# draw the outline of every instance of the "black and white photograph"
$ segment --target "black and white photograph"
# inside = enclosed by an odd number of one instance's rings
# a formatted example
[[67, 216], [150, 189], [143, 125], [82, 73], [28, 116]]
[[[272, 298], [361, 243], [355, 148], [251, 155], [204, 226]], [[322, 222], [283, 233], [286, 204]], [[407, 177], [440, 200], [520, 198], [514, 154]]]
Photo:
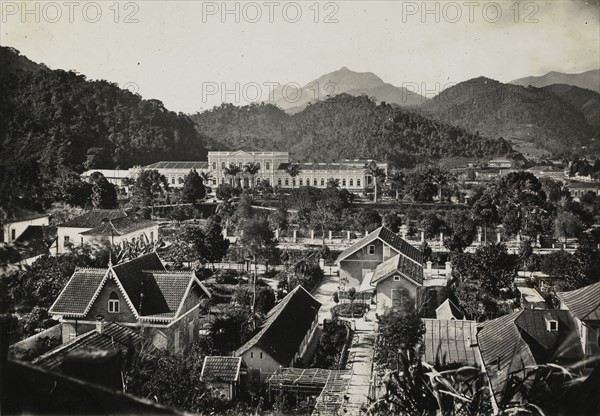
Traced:
[[600, 416], [600, 0], [294, 0], [0, 0], [0, 415], [384, 416]]

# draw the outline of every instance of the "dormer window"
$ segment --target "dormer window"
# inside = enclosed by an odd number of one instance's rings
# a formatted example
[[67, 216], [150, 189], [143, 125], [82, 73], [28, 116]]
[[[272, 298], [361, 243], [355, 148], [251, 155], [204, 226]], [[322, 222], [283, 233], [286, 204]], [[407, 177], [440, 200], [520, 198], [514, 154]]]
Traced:
[[118, 295], [114, 291], [110, 294], [108, 302], [108, 312], [111, 313], [118, 313], [120, 310], [120, 303]]
[[547, 329], [549, 331], [555, 332], [558, 331], [558, 321], [553, 319], [546, 319]]

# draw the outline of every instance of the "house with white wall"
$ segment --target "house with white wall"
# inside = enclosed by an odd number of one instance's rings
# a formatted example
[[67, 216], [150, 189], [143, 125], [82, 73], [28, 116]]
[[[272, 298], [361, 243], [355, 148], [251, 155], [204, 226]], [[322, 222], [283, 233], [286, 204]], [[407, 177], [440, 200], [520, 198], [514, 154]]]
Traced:
[[17, 209], [11, 213], [10, 213], [0, 228], [0, 244], [13, 244], [29, 226], [49, 226], [49, 215], [46, 214], [24, 209]]

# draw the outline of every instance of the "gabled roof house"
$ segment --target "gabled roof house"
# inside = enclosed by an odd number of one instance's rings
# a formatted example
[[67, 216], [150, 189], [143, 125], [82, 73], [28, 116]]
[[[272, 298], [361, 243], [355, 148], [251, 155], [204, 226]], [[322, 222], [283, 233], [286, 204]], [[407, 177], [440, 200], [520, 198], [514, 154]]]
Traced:
[[578, 337], [576, 324], [568, 312], [563, 310], [524, 309], [516, 311], [504, 316], [483, 323], [477, 335], [478, 344], [484, 368], [488, 376], [494, 404], [516, 401], [520, 398], [517, 392], [511, 389], [511, 380], [514, 376], [524, 380], [526, 375], [534, 367], [541, 364], [553, 363], [560, 364], [573, 364], [583, 359], [583, 352]]
[[259, 371], [261, 382], [280, 367], [292, 367], [297, 361], [305, 358], [313, 345], [315, 331], [318, 325], [318, 314], [321, 304], [308, 292], [301, 286], [297, 286], [268, 313], [266, 319], [260, 324], [252, 338], [233, 354], [238, 357], [242, 357], [250, 370]]
[[342, 252], [338, 257], [336, 261], [340, 268], [340, 279], [350, 287], [358, 287], [368, 273], [374, 272], [377, 267], [388, 260], [390, 261], [378, 271], [379, 275], [374, 278], [381, 282], [388, 273], [393, 273], [395, 267], [405, 276], [418, 284], [422, 284], [423, 274], [423, 259], [421, 251], [416, 248], [386, 227], [382, 226], [372, 232]]
[[105, 321], [117, 322], [130, 326], [142, 326], [155, 329], [154, 342], [157, 347], [172, 347], [177, 352], [192, 342], [197, 331], [199, 299], [212, 296], [192, 271], [175, 272], [166, 270], [157, 254], [153, 252], [117, 265], [110, 265], [105, 269], [77, 269], [67, 283], [50, 309], [50, 314], [60, 317], [63, 328], [63, 343], [91, 329], [100, 314]]

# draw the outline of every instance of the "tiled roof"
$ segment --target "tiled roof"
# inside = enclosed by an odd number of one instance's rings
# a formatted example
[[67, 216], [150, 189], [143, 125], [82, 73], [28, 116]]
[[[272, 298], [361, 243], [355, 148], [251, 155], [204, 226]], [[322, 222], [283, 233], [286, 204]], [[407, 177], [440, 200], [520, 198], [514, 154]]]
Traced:
[[401, 254], [420, 264], [424, 263], [423, 262], [422, 252], [418, 249], [387, 228], [382, 226], [369, 234], [345, 250], [339, 255], [337, 260], [338, 262], [344, 259], [369, 243], [379, 238]]
[[127, 294], [133, 305], [136, 310], [139, 308], [141, 298], [143, 271], [145, 270], [160, 271], [165, 271], [164, 266], [156, 253], [152, 252], [123, 263], [113, 266], [113, 270]]
[[562, 292], [558, 292], [557, 296], [577, 318], [584, 321], [587, 320], [600, 320], [600, 282], [578, 289], [572, 291]]
[[114, 220], [121, 217], [125, 217], [127, 214], [122, 210], [94, 210], [85, 213], [69, 220], [64, 223], [59, 225], [63, 227], [86, 228], [94, 228], [102, 224], [104, 219]]
[[204, 360], [201, 376], [202, 381], [209, 382], [235, 382], [239, 380], [240, 370], [242, 363], [242, 357], [220, 356], [206, 356]]
[[[187, 272], [177, 272], [167, 271], [163, 272], [151, 271], [143, 271], [143, 287], [144, 297], [142, 303], [142, 308], [141, 315], [145, 316], [166, 317], [171, 317], [175, 316], [186, 294], [191, 283], [196, 280], [195, 273], [191, 271]], [[199, 280], [197, 283], [200, 289], [210, 298], [210, 294]]]
[[248, 350], [256, 345], [265, 351], [283, 366], [289, 365], [297, 352], [306, 334], [309, 330], [316, 316], [321, 305], [316, 299], [300, 285], [293, 290], [278, 304], [272, 309], [258, 329], [257, 333], [245, 344], [235, 352], [235, 356], [240, 356]]
[[67, 343], [60, 346], [44, 354], [33, 361], [33, 364], [49, 369], [54, 369], [59, 370], [65, 356], [71, 352], [85, 349], [90, 350], [104, 350], [119, 349], [124, 357], [130, 348], [141, 338], [134, 329], [112, 322], [104, 323], [104, 328], [101, 334], [94, 330], [81, 335]]
[[438, 365], [457, 364], [474, 366], [479, 367], [480, 365], [478, 356], [476, 350], [477, 324], [475, 321], [428, 319], [423, 319], [425, 326], [424, 346], [425, 350], [425, 361], [432, 365]]
[[81, 233], [81, 235], [106, 236], [116, 235], [119, 236], [129, 234], [129, 233], [156, 226], [158, 224], [153, 221], [141, 218], [137, 218], [133, 216], [127, 216], [114, 219], [107, 222], [103, 222], [99, 225], [90, 230]]
[[421, 285], [423, 282], [423, 269], [421, 264], [417, 264], [405, 256], [399, 254], [385, 261], [377, 266], [374, 271], [371, 280], [371, 286], [394, 275], [398, 272], [403, 276], [407, 277], [415, 283]]
[[[196, 277], [194, 272], [188, 271], [179, 272], [173, 271], [166, 271], [158, 255], [153, 252], [112, 267], [115, 279], [122, 288], [135, 314], [144, 320], [169, 320], [175, 318], [179, 312], [189, 290], [200, 290], [210, 298], [210, 293]], [[77, 269], [51, 308], [50, 313], [55, 315], [78, 316], [84, 316], [88, 311], [103, 283], [108, 269]]]
[[76, 270], [61, 292], [49, 311], [51, 314], [62, 315], [85, 315], [91, 302], [99, 287], [106, 273], [107, 269], [76, 269]]
[[205, 169], [209, 166], [207, 161], [161, 161], [145, 166], [144, 169], [181, 169], [190, 170], [194, 169], [198, 170], [201, 169]]
[[15, 222], [31, 220], [41, 218], [47, 217], [50, 215], [43, 213], [41, 213], [31, 210], [17, 207], [10, 211], [9, 212], [7, 217], [6, 222], [10, 223]]
[[[496, 319], [484, 323], [477, 336], [478, 343], [485, 368], [497, 401], [502, 400], [507, 386], [507, 380], [513, 375], [519, 375], [526, 367], [551, 362], [572, 362], [583, 358], [583, 352], [576, 332], [575, 325], [567, 311], [553, 310], [536, 310], [529, 309], [516, 311]], [[545, 320], [546, 315], [559, 321], [558, 330], [553, 334], [549, 334]]]

